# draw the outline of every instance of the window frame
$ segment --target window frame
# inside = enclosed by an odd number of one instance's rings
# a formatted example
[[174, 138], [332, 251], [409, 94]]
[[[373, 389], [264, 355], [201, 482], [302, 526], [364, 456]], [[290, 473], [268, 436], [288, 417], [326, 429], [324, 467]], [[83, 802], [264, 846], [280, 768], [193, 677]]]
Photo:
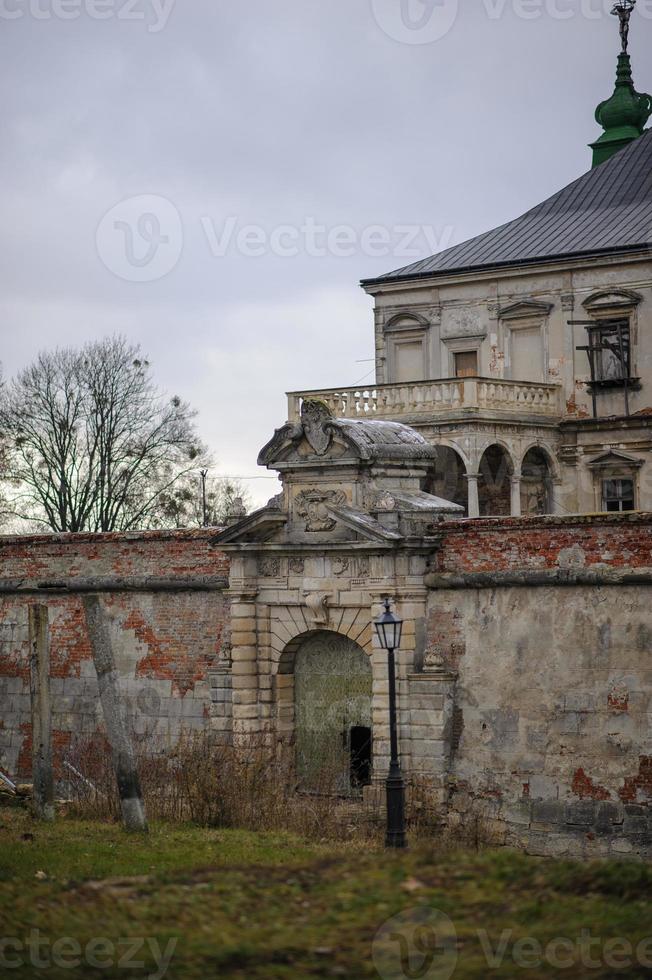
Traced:
[[[479, 351], [477, 347], [474, 347], [452, 352], [453, 368], [453, 376], [457, 379], [474, 378], [479, 376]], [[457, 363], [459, 358], [466, 355], [472, 355], [475, 359], [475, 370], [471, 373], [459, 373]]]
[[[631, 387], [639, 381], [633, 370], [633, 328], [631, 316], [624, 314], [596, 317], [594, 325], [587, 326], [590, 348], [601, 347], [602, 354], [597, 350], [590, 351], [591, 355], [594, 359], [594, 369], [595, 379], [590, 384], [596, 388], [610, 388]], [[613, 337], [620, 333], [618, 328], [627, 334], [623, 338], [623, 356], [627, 358], [625, 365], [621, 365], [622, 373], [620, 377], [605, 377], [603, 354], [607, 352], [610, 348], [604, 348], [600, 343], [602, 336], [608, 333]], [[616, 352], [614, 356], [619, 357]]]
[[[603, 513], [631, 513], [636, 511], [636, 495], [637, 489], [634, 475], [626, 476], [603, 476], [601, 480], [601, 504]], [[610, 498], [607, 494], [606, 489], [609, 484], [615, 485], [619, 485], [620, 493]], [[631, 494], [625, 494], [623, 491], [623, 484], [629, 484], [631, 487]], [[621, 505], [616, 508], [612, 508], [608, 507], [609, 501], [615, 502]], [[622, 506], [624, 502], [631, 500], [631, 508]]]

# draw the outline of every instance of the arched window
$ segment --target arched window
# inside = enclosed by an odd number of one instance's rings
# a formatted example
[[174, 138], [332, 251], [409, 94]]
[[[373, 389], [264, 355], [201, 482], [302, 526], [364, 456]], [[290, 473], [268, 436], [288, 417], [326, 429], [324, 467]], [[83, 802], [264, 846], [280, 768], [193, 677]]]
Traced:
[[480, 516], [511, 516], [511, 480], [513, 469], [512, 461], [506, 451], [500, 445], [493, 445], [486, 450], [480, 462], [478, 487], [480, 510]]
[[552, 474], [548, 456], [542, 449], [535, 447], [528, 451], [523, 460], [521, 471], [521, 508], [523, 516], [534, 515], [552, 514]]
[[466, 516], [468, 516], [468, 491], [466, 479], [466, 468], [461, 456], [452, 448], [445, 446], [437, 446], [437, 458], [434, 473], [428, 479], [424, 488], [426, 492], [464, 507]]

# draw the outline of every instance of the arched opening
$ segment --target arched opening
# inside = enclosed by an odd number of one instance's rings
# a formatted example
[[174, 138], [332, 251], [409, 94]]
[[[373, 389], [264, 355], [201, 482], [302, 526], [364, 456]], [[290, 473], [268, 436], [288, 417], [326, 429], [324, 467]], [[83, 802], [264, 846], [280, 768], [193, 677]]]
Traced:
[[461, 456], [451, 448], [446, 446], [437, 446], [437, 459], [434, 472], [428, 479], [424, 488], [426, 492], [464, 507], [465, 516], [468, 516], [468, 489], [466, 479], [466, 468]]
[[523, 460], [521, 471], [521, 506], [522, 514], [526, 516], [544, 515], [552, 513], [552, 473], [549, 458], [543, 449], [535, 447], [528, 451]]
[[301, 788], [310, 791], [329, 791], [345, 796], [356, 795], [370, 782], [372, 765], [372, 671], [369, 658], [355, 642], [340, 634], [324, 631], [309, 636], [298, 647], [294, 661], [294, 714], [297, 776]]
[[486, 450], [480, 461], [478, 487], [480, 516], [511, 516], [511, 480], [513, 472], [513, 466], [507, 453], [500, 445], [493, 445]]

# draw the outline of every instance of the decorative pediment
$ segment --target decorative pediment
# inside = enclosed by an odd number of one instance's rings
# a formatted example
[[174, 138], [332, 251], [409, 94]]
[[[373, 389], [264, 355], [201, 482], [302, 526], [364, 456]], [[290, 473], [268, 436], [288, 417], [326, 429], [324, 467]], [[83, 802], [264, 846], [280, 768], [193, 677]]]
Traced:
[[549, 303], [531, 300], [522, 300], [499, 309], [498, 313], [499, 319], [519, 319], [531, 317], [536, 317], [541, 318], [549, 315], [553, 308], [553, 304]]
[[328, 507], [329, 512], [333, 518], [363, 539], [372, 542], [389, 543], [402, 541], [403, 535], [396, 530], [386, 527], [370, 515], [364, 512], [344, 505]]
[[638, 293], [630, 290], [622, 289], [613, 289], [611, 290], [602, 290], [595, 293], [588, 297], [583, 303], [584, 308], [592, 312], [598, 312], [602, 310], [621, 310], [630, 309], [636, 306], [642, 302], [642, 296]]
[[429, 321], [421, 314], [416, 312], [399, 312], [391, 317], [387, 322], [384, 327], [385, 332], [393, 332], [423, 330], [429, 329], [430, 325]]
[[644, 461], [629, 454], [615, 449], [610, 449], [601, 453], [586, 462], [587, 467], [594, 469], [608, 469], [612, 468], [635, 469], [641, 468], [644, 464]]
[[287, 514], [275, 507], [268, 506], [253, 513], [235, 525], [226, 529], [215, 540], [220, 544], [236, 544], [252, 542], [261, 542], [269, 540], [283, 528], [287, 522], [288, 518]]
[[258, 459], [258, 464], [272, 468], [292, 458], [299, 462], [326, 460], [330, 453], [339, 459], [348, 456], [352, 462], [400, 461], [416, 463], [434, 461], [438, 452], [415, 430], [403, 424], [381, 420], [334, 418], [328, 406], [323, 401], [306, 399], [301, 406], [301, 421], [289, 423], [275, 432], [274, 436], [261, 452]]

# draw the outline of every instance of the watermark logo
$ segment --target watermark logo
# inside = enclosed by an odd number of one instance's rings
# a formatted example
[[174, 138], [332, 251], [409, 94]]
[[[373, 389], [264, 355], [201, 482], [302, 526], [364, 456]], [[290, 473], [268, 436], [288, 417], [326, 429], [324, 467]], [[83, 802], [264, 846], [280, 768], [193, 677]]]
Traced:
[[178, 943], [178, 938], [169, 939], [164, 948], [155, 938], [123, 938], [112, 940], [105, 937], [94, 937], [84, 944], [70, 936], [53, 939], [33, 928], [26, 938], [0, 937], [0, 970], [9, 976], [11, 971], [30, 967], [37, 971], [61, 970], [106, 971], [124, 970], [127, 976], [143, 975], [148, 980], [164, 980], [169, 968]]
[[454, 975], [458, 958], [457, 933], [454, 924], [445, 913], [427, 906], [419, 906], [403, 912], [385, 922], [378, 931], [373, 941], [372, 950], [373, 963], [382, 980], [447, 980]]
[[9, 20], [14, 21], [29, 18], [40, 21], [60, 20], [65, 21], [77, 20], [83, 17], [98, 21], [114, 20], [144, 24], [148, 32], [154, 34], [159, 33], [166, 27], [176, 0], [0, 0], [0, 20]]
[[[415, 45], [433, 43], [445, 37], [455, 25], [459, 10], [459, 0], [371, 0], [372, 11], [376, 21], [385, 34], [398, 42]], [[474, 9], [489, 21], [496, 22], [508, 16], [527, 21], [537, 21], [545, 17], [558, 21], [567, 21], [579, 18], [589, 21], [611, 18], [615, 0], [481, 0]], [[637, 13], [647, 20], [652, 19], [652, 0], [638, 0]]]
[[430, 44], [446, 36], [455, 24], [458, 13], [459, 0], [371, 0], [373, 14], [377, 23], [387, 36], [399, 42], [414, 45]]
[[102, 219], [97, 229], [96, 240], [98, 255], [106, 267], [116, 276], [130, 282], [152, 282], [162, 279], [177, 266], [183, 249], [183, 227], [181, 217], [176, 207], [168, 199], [155, 195], [143, 195], [126, 199], [109, 210]]

